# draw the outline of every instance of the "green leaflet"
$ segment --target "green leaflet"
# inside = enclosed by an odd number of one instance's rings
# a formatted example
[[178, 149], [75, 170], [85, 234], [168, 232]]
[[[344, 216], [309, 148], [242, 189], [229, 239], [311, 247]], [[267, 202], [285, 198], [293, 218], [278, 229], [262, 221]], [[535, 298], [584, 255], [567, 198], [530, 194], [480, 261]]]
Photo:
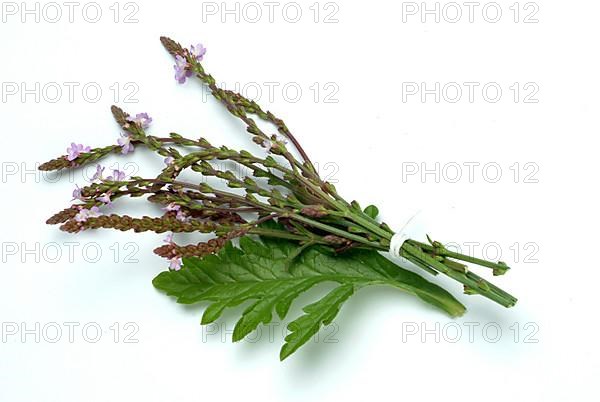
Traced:
[[365, 213], [369, 216], [374, 219], [376, 219], [379, 214], [379, 212], [378, 208], [374, 205], [368, 205], [364, 210]]
[[344, 301], [350, 297], [354, 292], [354, 286], [351, 284], [346, 284], [336, 288], [318, 301], [305, 307], [303, 310], [306, 314], [301, 316], [289, 324], [287, 329], [292, 332], [284, 338], [286, 342], [283, 346], [280, 352], [281, 361], [291, 354], [310, 339], [319, 329], [321, 324], [326, 325], [330, 324], [336, 316]]
[[334, 282], [340, 284], [318, 301], [303, 308], [305, 314], [288, 324], [289, 332], [280, 353], [280, 359], [284, 359], [309, 340], [322, 326], [332, 322], [344, 302], [359, 288], [369, 285], [390, 285], [410, 293], [454, 316], [462, 315], [466, 309], [451, 294], [417, 274], [401, 268], [375, 251], [365, 250], [354, 250], [335, 256], [322, 247], [310, 247], [305, 250], [290, 263], [289, 258], [298, 248], [297, 243], [281, 239], [263, 238], [259, 242], [248, 236], [240, 238], [240, 247], [235, 247], [229, 242], [218, 254], [200, 258], [186, 258], [181, 270], [161, 272], [153, 281], [155, 287], [177, 298], [178, 303], [190, 304], [205, 301], [210, 302], [202, 317], [202, 324], [207, 324], [217, 320], [226, 308], [250, 301], [236, 325], [232, 337], [234, 341], [239, 341], [256, 329], [262, 323], [267, 324], [272, 320], [273, 310], [282, 320], [286, 316], [294, 299], [314, 285], [325, 282]]

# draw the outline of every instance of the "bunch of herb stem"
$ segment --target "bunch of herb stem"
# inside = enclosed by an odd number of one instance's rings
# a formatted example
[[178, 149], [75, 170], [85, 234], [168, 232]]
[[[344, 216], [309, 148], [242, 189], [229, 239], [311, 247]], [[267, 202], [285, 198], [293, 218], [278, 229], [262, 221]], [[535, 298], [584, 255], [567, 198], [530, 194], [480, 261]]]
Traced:
[[[73, 232], [91, 228], [107, 227], [127, 230], [165, 232], [197, 231], [216, 234], [218, 239], [227, 240], [248, 234], [287, 239], [298, 242], [297, 256], [310, 246], [321, 245], [330, 248], [337, 254], [353, 248], [365, 248], [388, 252], [394, 231], [386, 224], [377, 221], [377, 208], [373, 206], [363, 209], [356, 201], [348, 202], [339, 194], [334, 186], [321, 178], [306, 152], [284, 122], [269, 111], [264, 111], [257, 103], [231, 91], [220, 88], [214, 79], [189, 51], [170, 39], [164, 37], [160, 40], [171, 55], [186, 58], [190, 72], [204, 83], [213, 96], [234, 116], [242, 121], [252, 139], [268, 156], [262, 157], [245, 150], [238, 151], [224, 146], [213, 146], [206, 138], [192, 139], [175, 132], [161, 138], [147, 134], [142, 126], [130, 120], [129, 115], [116, 106], [111, 107], [114, 117], [136, 146], [144, 146], [173, 161], [154, 178], [133, 177], [124, 181], [101, 180], [82, 189], [83, 203], [72, 206], [49, 219], [49, 223], [63, 223], [62, 229]], [[509, 267], [502, 262], [491, 262], [448, 250], [440, 243], [429, 238], [427, 243], [409, 239], [401, 247], [400, 256], [433, 275], [441, 273], [463, 284], [465, 293], [482, 295], [506, 307], [514, 306], [515, 298], [469, 270], [465, 262], [491, 268], [494, 275], [503, 275]], [[116, 215], [89, 218], [84, 222], [76, 222], [73, 217], [79, 209], [103, 205], [96, 199], [109, 192], [113, 200], [126, 196], [137, 197], [148, 195], [150, 201], [164, 205], [176, 205], [190, 215], [191, 222], [179, 222], [167, 213], [161, 218], [134, 218]], [[93, 149], [69, 163], [64, 156], [40, 166], [44, 170], [80, 167], [120, 151], [119, 145]], [[179, 179], [180, 173], [187, 169], [211, 177], [222, 179], [228, 188], [242, 190], [222, 190], [210, 185], [204, 180], [193, 183]], [[239, 177], [231, 170], [216, 166], [216, 161], [230, 161], [251, 174]], [[192, 248], [198, 254], [217, 252], [223, 241], [212, 246]], [[260, 128], [255, 119], [259, 119], [274, 126], [278, 134], [268, 134]], [[279, 221], [281, 229], [267, 228], [260, 224], [269, 220]], [[249, 213], [254, 217], [245, 220]]]

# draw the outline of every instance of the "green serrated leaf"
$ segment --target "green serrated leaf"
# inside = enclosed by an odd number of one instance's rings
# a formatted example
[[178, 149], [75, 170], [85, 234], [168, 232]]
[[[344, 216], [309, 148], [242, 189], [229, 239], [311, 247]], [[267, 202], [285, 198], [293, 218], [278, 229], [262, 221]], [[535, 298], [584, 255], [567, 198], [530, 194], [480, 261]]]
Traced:
[[329, 293], [318, 301], [303, 308], [304, 314], [286, 326], [291, 333], [284, 338], [286, 342], [281, 349], [280, 354], [280, 360], [283, 360], [305, 343], [309, 341], [312, 336], [317, 333], [322, 325], [329, 325], [333, 320], [339, 311], [343, 302], [349, 298], [354, 292], [355, 289], [353, 284], [349, 284], [340, 286]]
[[443, 289], [415, 273], [401, 268], [377, 252], [366, 250], [353, 250], [340, 255], [332, 255], [319, 246], [308, 247], [294, 258], [289, 258], [297, 254], [298, 244], [287, 240], [268, 238], [256, 240], [249, 236], [240, 238], [240, 247], [235, 247], [229, 241], [217, 255], [210, 255], [203, 258], [185, 258], [181, 270], [161, 272], [153, 281], [155, 287], [177, 298], [178, 303], [190, 304], [205, 301], [210, 303], [202, 318], [202, 324], [208, 324], [218, 319], [225, 309], [251, 300], [233, 329], [233, 341], [239, 341], [252, 332], [261, 324], [270, 323], [274, 310], [281, 319], [285, 318], [293, 301], [301, 294], [319, 283], [329, 282], [338, 283], [337, 287], [317, 302], [304, 307], [305, 314], [293, 321], [287, 328], [291, 331], [280, 353], [283, 360], [302, 345], [324, 325], [332, 322], [345, 300], [361, 287], [369, 285], [389, 285], [408, 292], [454, 316], [462, 315], [466, 309], [455, 298]]

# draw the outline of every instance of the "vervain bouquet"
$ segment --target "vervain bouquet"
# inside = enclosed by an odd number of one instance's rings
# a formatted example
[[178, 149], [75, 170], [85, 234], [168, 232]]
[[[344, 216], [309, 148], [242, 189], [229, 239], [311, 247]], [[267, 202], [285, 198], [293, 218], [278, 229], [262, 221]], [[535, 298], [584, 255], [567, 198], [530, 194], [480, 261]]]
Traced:
[[[309, 340], [322, 326], [332, 322], [345, 300], [362, 287], [370, 285], [389, 285], [410, 293], [455, 317], [464, 314], [466, 308], [448, 292], [415, 273], [400, 267], [379, 252], [387, 252], [404, 259], [431, 275], [444, 274], [461, 283], [466, 294], [479, 294], [506, 307], [514, 306], [516, 299], [470, 270], [465, 262], [491, 268], [493, 275], [503, 275], [509, 267], [502, 262], [491, 262], [450, 251], [437, 241], [420, 242], [396, 232], [378, 219], [378, 208], [372, 205], [363, 209], [357, 201], [347, 202], [332, 184], [322, 179], [305, 151], [283, 121], [240, 94], [220, 88], [201, 64], [206, 50], [200, 43], [187, 49], [163, 36], [160, 41], [175, 60], [175, 78], [180, 83], [193, 76], [202, 81], [216, 99], [236, 118], [241, 120], [261, 152], [257, 153], [214, 145], [204, 138], [190, 138], [174, 132], [165, 137], [150, 135], [147, 130], [152, 120], [145, 112], [131, 116], [116, 106], [112, 106], [112, 114], [123, 131], [117, 144], [94, 148], [72, 143], [65, 155], [41, 165], [40, 170], [72, 169], [95, 163], [112, 153], [126, 155], [142, 145], [164, 158], [164, 168], [154, 177], [128, 177], [118, 169], [107, 175], [98, 163], [92, 184], [74, 190], [72, 205], [48, 219], [48, 224], [61, 224], [60, 230], [74, 233], [89, 229], [110, 228], [121, 230], [169, 232], [164, 244], [153, 251], [169, 261], [169, 269], [153, 279], [154, 286], [177, 298], [178, 303], [210, 302], [202, 317], [202, 325], [216, 321], [225, 309], [249, 301], [234, 329], [233, 341], [241, 340], [262, 324], [270, 323], [274, 311], [283, 320], [296, 296], [317, 284], [325, 282], [335, 283], [336, 287], [319, 300], [304, 307], [304, 314], [290, 323], [279, 358], [284, 359]], [[142, 197], [163, 207], [164, 214], [154, 217], [135, 217], [106, 213], [114, 201], [124, 197]], [[212, 240], [189, 245], [179, 245], [173, 239], [173, 232], [214, 233]], [[245, 168], [249, 175], [239, 177], [232, 171], [216, 165], [220, 160]], [[180, 174], [188, 169], [205, 177], [193, 181], [181, 180]], [[270, 124], [277, 133], [266, 132], [257, 125], [256, 118]], [[206, 176], [223, 180], [227, 187], [208, 184]]]

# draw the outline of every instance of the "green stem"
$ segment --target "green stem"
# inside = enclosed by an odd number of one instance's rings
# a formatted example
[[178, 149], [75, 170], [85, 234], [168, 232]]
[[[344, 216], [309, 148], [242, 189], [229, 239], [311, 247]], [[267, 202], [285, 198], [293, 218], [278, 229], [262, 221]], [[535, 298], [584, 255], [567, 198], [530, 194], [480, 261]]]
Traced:
[[361, 236], [355, 235], [351, 233], [345, 231], [332, 226], [328, 225], [322, 223], [300, 215], [292, 213], [293, 214], [287, 214], [287, 216], [298, 221], [302, 222], [314, 227], [345, 238], [367, 245], [375, 249], [386, 250], [385, 248], [378, 243], [371, 242]]
[[443, 273], [466, 286], [470, 289], [506, 307], [514, 306], [517, 300], [515, 297], [500, 289], [482, 278], [471, 272], [463, 273], [448, 267], [441, 262], [435, 259], [417, 247], [414, 246], [408, 241], [403, 244], [401, 254], [410, 261], [416, 260], [425, 264], [431, 268]]
[[435, 247], [429, 244], [419, 242], [411, 239], [409, 242], [435, 254], [456, 259], [467, 262], [486, 267], [494, 269], [507, 270], [510, 268], [507, 265], [501, 262], [497, 263], [474, 257], [450, 251], [443, 247]]

